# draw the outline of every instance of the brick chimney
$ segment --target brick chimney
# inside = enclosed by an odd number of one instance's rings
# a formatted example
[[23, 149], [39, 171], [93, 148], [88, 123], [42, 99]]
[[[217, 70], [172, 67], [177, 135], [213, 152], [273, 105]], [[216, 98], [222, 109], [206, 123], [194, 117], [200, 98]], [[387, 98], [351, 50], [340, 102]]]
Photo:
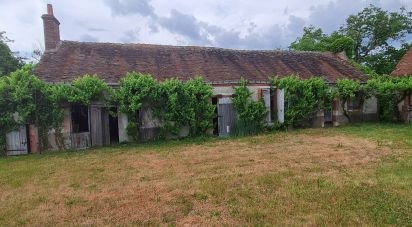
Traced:
[[51, 4], [47, 4], [47, 14], [42, 15], [43, 22], [44, 28], [44, 32], [45, 48], [46, 52], [48, 50], [55, 49], [60, 41], [60, 37], [59, 26], [60, 24], [58, 20], [54, 17], [53, 12], [53, 8]]

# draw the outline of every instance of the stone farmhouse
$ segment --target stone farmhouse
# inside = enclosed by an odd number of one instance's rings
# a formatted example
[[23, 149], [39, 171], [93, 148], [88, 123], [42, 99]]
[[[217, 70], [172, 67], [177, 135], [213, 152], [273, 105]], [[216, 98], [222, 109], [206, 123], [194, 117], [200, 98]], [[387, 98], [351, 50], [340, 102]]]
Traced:
[[[344, 55], [331, 53], [258, 50], [235, 50], [210, 47], [137, 44], [105, 43], [66, 41], [60, 39], [60, 21], [54, 16], [52, 5], [48, 4], [47, 9], [47, 14], [42, 15], [44, 26], [45, 51], [35, 70], [36, 76], [48, 83], [67, 83], [85, 74], [95, 74], [101, 79], [114, 88], [119, 85], [119, 80], [129, 72], [134, 71], [149, 74], [160, 81], [170, 78], [177, 78], [184, 81], [197, 75], [202, 76], [206, 82], [213, 86], [213, 97], [211, 101], [216, 107], [215, 127], [213, 133], [219, 136], [227, 136], [237, 117], [231, 101], [234, 86], [238, 85], [241, 77], [247, 79], [255, 100], [262, 98], [269, 112], [266, 119], [267, 123], [283, 120], [283, 91], [276, 89], [270, 89], [269, 76], [283, 76], [296, 75], [303, 79], [318, 76], [322, 77], [330, 86], [334, 85], [338, 79], [347, 78], [366, 82], [367, 78], [364, 74], [349, 63]], [[94, 103], [89, 106], [67, 105], [64, 110], [65, 114], [63, 131], [66, 147], [78, 149], [93, 146], [101, 146], [128, 141], [126, 130], [128, 120], [126, 115], [120, 113], [115, 117], [109, 115], [107, 108], [100, 103]], [[313, 127], [335, 126], [343, 124], [347, 121], [339, 104], [339, 100], [335, 100], [331, 111], [319, 112], [313, 122]], [[361, 121], [371, 121], [377, 119], [377, 99], [371, 98], [365, 102], [362, 106], [354, 100], [348, 104], [354, 119]], [[150, 111], [143, 110], [138, 113], [140, 124], [140, 133], [143, 141], [154, 136], [159, 129], [158, 123], [152, 119]], [[36, 130], [30, 126], [28, 135], [30, 144], [26, 150], [37, 151]], [[50, 131], [49, 141], [55, 148], [53, 131]], [[112, 106], [110, 111], [116, 111], [116, 106]]]

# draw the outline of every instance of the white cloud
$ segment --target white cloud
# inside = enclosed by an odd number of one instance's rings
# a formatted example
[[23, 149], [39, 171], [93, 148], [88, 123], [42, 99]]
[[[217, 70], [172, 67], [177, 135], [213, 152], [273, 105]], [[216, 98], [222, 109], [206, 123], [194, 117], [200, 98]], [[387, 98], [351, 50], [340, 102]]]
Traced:
[[36, 46], [43, 42], [43, 28], [40, 16], [46, 12], [46, 3], [53, 4], [55, 15], [61, 23], [60, 29], [62, 39], [84, 41], [119, 42], [134, 42], [179, 45], [210, 45], [229, 48], [256, 49], [266, 49], [285, 48], [302, 33], [302, 28], [311, 24], [322, 28], [327, 32], [338, 29], [348, 15], [358, 12], [364, 7], [372, 3], [389, 10], [395, 10], [403, 6], [412, 9], [412, 0], [361, 0], [357, 1], [337, 0], [314, 0], [306, 2], [299, 0], [280, 1], [266, 0], [222, 0], [197, 1], [189, 0], [141, 0], [137, 1], [127, 0], [90, 0], [86, 1], [74, 0], [0, 0], [2, 20], [0, 20], [0, 30], [6, 31], [8, 36], [16, 41], [11, 46], [14, 51], [29, 52]]

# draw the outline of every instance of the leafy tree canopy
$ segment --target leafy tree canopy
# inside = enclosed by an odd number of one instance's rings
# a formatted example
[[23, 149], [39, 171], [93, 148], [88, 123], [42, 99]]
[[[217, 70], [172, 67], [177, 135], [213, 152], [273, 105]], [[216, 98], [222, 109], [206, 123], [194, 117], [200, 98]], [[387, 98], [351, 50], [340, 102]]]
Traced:
[[5, 32], [0, 32], [0, 76], [4, 76], [9, 74], [10, 73], [15, 71], [23, 65], [21, 58], [16, 57], [14, 53], [12, 52], [7, 43], [12, 42], [12, 40], [11, 40], [5, 36]]
[[330, 35], [324, 34], [321, 28], [316, 28], [312, 26], [305, 28], [303, 36], [299, 38], [291, 44], [289, 48], [293, 50], [314, 51], [325, 51], [338, 52], [345, 51], [348, 57], [352, 59], [358, 64], [372, 68], [377, 74], [390, 74], [394, 69], [401, 58], [412, 45], [405, 40], [408, 35], [412, 33], [412, 12], [402, 8], [396, 12], [389, 12], [373, 5], [371, 5], [355, 15], [351, 15], [347, 18], [345, 23], [339, 30], [334, 32]]
[[316, 28], [313, 26], [305, 27], [303, 36], [299, 38], [288, 47], [293, 50], [304, 51], [329, 51], [335, 53], [343, 52], [344, 50], [348, 57], [352, 57], [353, 51], [354, 42], [351, 38], [341, 34], [337, 32], [333, 32], [330, 36], [323, 33], [322, 28]]

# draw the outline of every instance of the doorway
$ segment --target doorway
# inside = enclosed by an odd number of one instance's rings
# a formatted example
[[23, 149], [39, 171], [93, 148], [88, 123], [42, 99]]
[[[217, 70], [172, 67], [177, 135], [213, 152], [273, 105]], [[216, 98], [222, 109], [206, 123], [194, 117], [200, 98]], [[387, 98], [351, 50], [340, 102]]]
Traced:
[[215, 108], [214, 112], [213, 125], [213, 135], [219, 136], [217, 135], [219, 135], [219, 131], [218, 118], [219, 120], [218, 111], [218, 97], [213, 97], [212, 100], [212, 106], [213, 104]]
[[[110, 108], [111, 115], [110, 113], [109, 116], [109, 130], [110, 140], [110, 144], [115, 144], [119, 143], [119, 131], [118, 122], [117, 109], [116, 107], [112, 107], [113, 108]], [[115, 113], [116, 114], [111, 114], [113, 113]]]
[[333, 126], [333, 113], [332, 109], [327, 109], [329, 110], [324, 110], [324, 126], [327, 127]]
[[226, 137], [224, 136], [229, 136], [233, 130], [235, 123], [237, 119], [237, 113], [232, 102], [231, 97], [224, 97], [219, 99], [218, 104], [218, 122], [219, 136]]

